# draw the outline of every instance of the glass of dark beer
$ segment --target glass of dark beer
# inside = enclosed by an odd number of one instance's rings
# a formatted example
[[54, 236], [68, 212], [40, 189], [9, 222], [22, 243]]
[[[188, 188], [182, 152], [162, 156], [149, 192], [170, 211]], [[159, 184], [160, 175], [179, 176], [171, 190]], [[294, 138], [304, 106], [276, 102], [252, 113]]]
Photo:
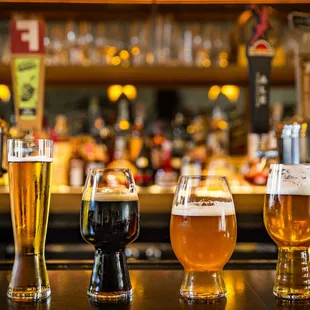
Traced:
[[15, 259], [7, 295], [12, 301], [34, 301], [48, 298], [51, 294], [50, 286], [45, 261], [44, 253], [50, 203], [50, 194], [52, 151], [53, 142], [50, 140], [40, 139], [36, 140], [28, 139], [23, 140], [15, 139], [10, 139], [8, 142], [8, 160], [11, 214], [15, 245]]
[[139, 231], [139, 204], [134, 181], [131, 171], [128, 169], [90, 169], [86, 181], [83, 194], [80, 217], [80, 228], [83, 239], [95, 247], [95, 252], [94, 263], [88, 293], [89, 296], [99, 301], [126, 299], [130, 299], [132, 295], [132, 289], [125, 254], [125, 249], [126, 245], [132, 242], [138, 237]]

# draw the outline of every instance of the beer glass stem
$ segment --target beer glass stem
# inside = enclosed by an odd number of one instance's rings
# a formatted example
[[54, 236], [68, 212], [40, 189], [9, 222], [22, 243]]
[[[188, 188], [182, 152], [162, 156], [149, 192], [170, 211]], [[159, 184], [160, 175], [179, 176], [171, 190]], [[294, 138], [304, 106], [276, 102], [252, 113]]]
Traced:
[[273, 291], [276, 296], [283, 298], [292, 300], [301, 299], [306, 299], [310, 298], [310, 279], [309, 260], [308, 247], [280, 247], [278, 251], [278, 259], [276, 275], [275, 279], [275, 283]]
[[96, 248], [94, 262], [88, 295], [94, 298], [103, 299], [113, 299], [117, 299], [130, 298], [132, 295], [132, 289], [128, 269], [126, 257], [124, 251], [121, 249], [113, 253], [104, 252], [102, 249]]
[[225, 297], [226, 293], [226, 289], [221, 270], [216, 271], [204, 271], [200, 272], [194, 271], [185, 271], [183, 280], [180, 291], [181, 296], [185, 298], [192, 299], [192, 298], [197, 299], [212, 299]]

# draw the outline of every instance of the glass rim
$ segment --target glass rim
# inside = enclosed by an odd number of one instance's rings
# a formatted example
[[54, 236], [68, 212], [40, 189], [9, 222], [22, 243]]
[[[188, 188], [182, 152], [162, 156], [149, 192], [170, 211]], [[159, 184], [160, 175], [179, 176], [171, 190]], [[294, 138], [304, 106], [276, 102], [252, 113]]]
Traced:
[[310, 163], [306, 163], [292, 164], [288, 164], [278, 163], [276, 164], [272, 164], [271, 163], [270, 168], [273, 167], [277, 167], [281, 166], [290, 167], [310, 166]]
[[132, 173], [132, 170], [128, 168], [90, 168], [89, 171], [89, 173], [93, 173], [109, 171], [120, 172], [127, 172]]
[[53, 140], [52, 139], [38, 138], [29, 138], [31, 139], [27, 138], [26, 139], [24, 138], [11, 138], [7, 139], [8, 144], [10, 142], [16, 142], [14, 141], [19, 142], [17, 141], [24, 142], [33, 142], [40, 141], [53, 142]]
[[180, 179], [225, 179], [227, 182], [227, 178], [226, 176], [210, 175], [182, 175], [181, 174]]

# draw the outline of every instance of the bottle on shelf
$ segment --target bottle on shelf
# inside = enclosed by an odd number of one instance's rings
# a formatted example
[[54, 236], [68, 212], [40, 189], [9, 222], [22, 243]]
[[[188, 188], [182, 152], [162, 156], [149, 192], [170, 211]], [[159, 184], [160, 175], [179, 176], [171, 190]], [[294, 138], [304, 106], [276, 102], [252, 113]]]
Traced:
[[135, 164], [137, 169], [137, 172], [135, 178], [136, 184], [140, 186], [149, 186], [153, 184], [153, 172], [151, 156], [151, 144], [150, 139], [146, 136], [144, 136], [143, 140], [143, 144], [139, 154], [135, 160]]
[[52, 184], [58, 186], [64, 185], [68, 185], [68, 178], [69, 162], [71, 155], [71, 145], [69, 139], [69, 131], [68, 120], [65, 115], [57, 115], [55, 126], [51, 133], [51, 138], [54, 142], [53, 149], [53, 157], [52, 174], [53, 172]]
[[134, 124], [132, 128], [130, 140], [130, 157], [131, 161], [135, 161], [141, 150], [144, 143], [144, 110], [142, 105], [137, 105], [136, 114]]
[[125, 95], [121, 95], [118, 102], [118, 114], [116, 123], [115, 128], [115, 139], [113, 160], [109, 163], [108, 168], [127, 168], [132, 169], [134, 176], [136, 172], [136, 168], [130, 161], [129, 142], [130, 124], [129, 105], [129, 101]]
[[79, 145], [78, 143], [74, 143], [73, 145], [72, 143], [72, 153], [71, 157], [69, 161], [69, 169], [68, 182], [69, 186], [82, 186], [84, 185], [85, 177], [85, 161], [83, 157], [81, 155], [79, 151]]
[[233, 176], [234, 172], [234, 167], [231, 158], [228, 154], [229, 146], [229, 127], [226, 114], [217, 105], [213, 108], [212, 115], [210, 121], [209, 131], [208, 138], [207, 146], [209, 153], [208, 163], [206, 168], [207, 170], [207, 174], [218, 175], [224, 175], [229, 178]]
[[186, 150], [186, 141], [187, 143], [186, 129], [184, 125], [184, 118], [183, 114], [179, 112], [179, 113], [176, 114], [174, 121], [173, 136], [172, 148], [171, 157], [170, 163], [173, 170], [179, 177], [180, 173], [182, 163], [182, 159], [185, 154]]

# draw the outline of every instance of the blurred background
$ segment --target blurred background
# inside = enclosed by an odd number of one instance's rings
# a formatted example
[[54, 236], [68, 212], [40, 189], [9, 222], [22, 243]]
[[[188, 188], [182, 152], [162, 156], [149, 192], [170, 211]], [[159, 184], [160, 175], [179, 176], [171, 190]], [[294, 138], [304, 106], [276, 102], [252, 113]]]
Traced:
[[[251, 121], [248, 66], [246, 54], [246, 44], [250, 38], [255, 21], [252, 11], [245, 5], [86, 5], [80, 4], [32, 5], [0, 3], [0, 117], [7, 122], [12, 138], [20, 135], [16, 126], [10, 68], [10, 53], [9, 20], [13, 13], [44, 17], [47, 28], [44, 41], [46, 52], [46, 82], [43, 132], [38, 136], [52, 138], [55, 143], [53, 171], [53, 188], [50, 219], [47, 240], [47, 259], [92, 259], [93, 249], [84, 243], [79, 234], [79, 212], [82, 188], [88, 169], [95, 167], [129, 167], [133, 170], [138, 187], [141, 207], [141, 232], [138, 242], [128, 248], [126, 255], [134, 260], [175, 260], [170, 246], [169, 231], [170, 213], [174, 190], [179, 176], [186, 174], [214, 174], [227, 176], [235, 199], [238, 221], [238, 242], [233, 260], [276, 259], [276, 248], [265, 231], [262, 219], [263, 198], [270, 163], [277, 162], [277, 154], [260, 156], [254, 167], [246, 144]], [[268, 40], [275, 50], [272, 66], [270, 93], [270, 131], [261, 142], [261, 149], [268, 151], [277, 149], [276, 128], [280, 121], [295, 114], [297, 105], [294, 52], [299, 35], [289, 29], [287, 16], [292, 10], [309, 11], [310, 5], [284, 5], [269, 6], [271, 29], [268, 34]], [[14, 252], [6, 173], [0, 180], [0, 259], [12, 259]]]

